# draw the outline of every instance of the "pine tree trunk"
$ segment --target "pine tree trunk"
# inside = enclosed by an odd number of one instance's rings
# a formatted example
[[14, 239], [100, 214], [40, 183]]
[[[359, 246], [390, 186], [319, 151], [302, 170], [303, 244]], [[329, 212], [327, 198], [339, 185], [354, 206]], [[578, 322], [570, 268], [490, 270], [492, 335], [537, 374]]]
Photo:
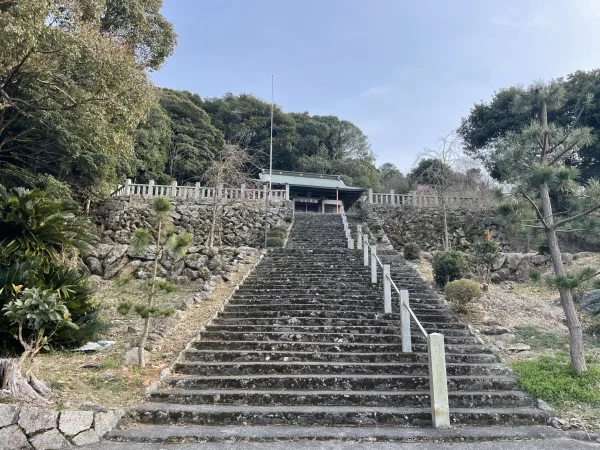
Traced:
[[[564, 288], [559, 288], [561, 304], [565, 313], [568, 328], [570, 336], [570, 354], [572, 367], [574, 372], [579, 375], [587, 371], [587, 367], [585, 359], [582, 328], [573, 300], [571, 290]], [[542, 212], [547, 225], [546, 236], [554, 270], [556, 276], [565, 276], [565, 272], [563, 264], [562, 257], [555, 229], [553, 225], [553, 215], [548, 186], [545, 183], [540, 186], [540, 195], [542, 203]]]
[[22, 373], [22, 369], [19, 360], [14, 358], [2, 358], [0, 361], [0, 388], [16, 399], [45, 404], [49, 401], [43, 397], [51, 391], [34, 376], [24, 377]]

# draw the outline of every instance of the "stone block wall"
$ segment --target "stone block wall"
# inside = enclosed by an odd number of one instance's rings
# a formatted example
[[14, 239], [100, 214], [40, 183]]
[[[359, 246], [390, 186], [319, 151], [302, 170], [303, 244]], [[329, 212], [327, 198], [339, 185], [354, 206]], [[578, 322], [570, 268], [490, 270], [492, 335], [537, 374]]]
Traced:
[[[177, 232], [187, 231], [193, 235], [194, 243], [183, 258], [174, 258], [165, 253], [159, 259], [158, 276], [180, 283], [195, 281], [207, 283], [215, 276], [224, 275], [250, 252], [248, 247], [261, 247], [263, 243], [265, 204], [261, 201], [233, 202], [224, 206], [217, 228], [215, 239], [215, 247], [210, 248], [205, 245], [207, 239], [211, 221], [211, 204], [207, 202], [194, 202], [172, 199], [173, 210], [171, 214]], [[96, 210], [95, 221], [99, 227], [102, 238], [92, 254], [84, 260], [91, 274], [108, 279], [123, 275], [131, 275], [141, 279], [149, 278], [153, 270], [154, 246], [150, 246], [142, 252], [136, 253], [129, 245], [131, 235], [135, 229], [143, 227], [152, 229], [151, 200], [136, 197], [126, 198], [121, 197], [116, 199], [109, 199]], [[292, 214], [292, 202], [271, 202], [268, 211], [268, 222], [270, 227], [281, 225], [290, 226]]]
[[0, 409], [0, 448], [20, 449], [31, 448], [39, 450], [68, 448], [74, 445], [88, 445], [98, 442], [100, 438], [113, 429], [123, 414], [123, 410], [102, 410], [58, 411], [26, 405], [1, 404]]
[[[371, 205], [372, 212], [381, 218], [384, 230], [394, 247], [401, 250], [406, 242], [416, 243], [425, 251], [431, 251], [441, 249], [444, 230], [443, 225], [443, 214], [441, 208], [429, 207], [425, 208], [408, 206]], [[453, 249], [467, 249], [469, 245], [482, 237], [485, 230], [490, 230], [494, 239], [500, 243], [503, 251], [511, 251], [509, 240], [502, 227], [494, 218], [492, 211], [488, 210], [462, 209], [448, 209], [447, 214], [448, 229]]]

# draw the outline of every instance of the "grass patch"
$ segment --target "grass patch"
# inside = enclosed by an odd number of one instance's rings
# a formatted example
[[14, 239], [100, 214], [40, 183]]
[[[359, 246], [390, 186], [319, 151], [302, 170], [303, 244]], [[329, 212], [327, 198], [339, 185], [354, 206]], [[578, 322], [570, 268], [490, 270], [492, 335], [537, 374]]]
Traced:
[[569, 338], [567, 334], [547, 331], [542, 330], [533, 326], [520, 326], [515, 328], [515, 333], [517, 336], [518, 340], [522, 341], [530, 345], [533, 350], [545, 350], [549, 349], [558, 350], [563, 350], [568, 349], [569, 343]]
[[520, 386], [532, 396], [541, 399], [558, 406], [571, 402], [583, 403], [592, 406], [600, 406], [600, 367], [592, 365], [588, 366], [588, 372], [581, 376], [575, 375], [572, 371], [570, 364], [566, 358], [558, 358], [542, 357], [536, 360], [514, 362], [512, 366], [518, 376]]

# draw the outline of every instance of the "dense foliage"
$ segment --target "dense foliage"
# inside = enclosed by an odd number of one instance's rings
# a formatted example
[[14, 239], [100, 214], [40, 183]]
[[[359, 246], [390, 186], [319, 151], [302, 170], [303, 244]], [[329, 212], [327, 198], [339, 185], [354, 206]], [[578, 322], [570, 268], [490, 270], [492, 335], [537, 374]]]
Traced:
[[13, 186], [40, 187], [64, 197], [72, 196], [82, 201], [103, 199], [117, 181], [116, 169], [122, 157], [133, 153], [133, 131], [144, 118], [152, 104], [153, 93], [147, 75], [148, 71], [157, 69], [172, 52], [176, 37], [171, 26], [159, 12], [163, 0], [22, 0], [15, 1], [0, 1], [0, 133], [0, 176], [4, 184]]
[[467, 277], [469, 274], [468, 262], [464, 253], [457, 251], [449, 250], [451, 251], [443, 251], [439, 252], [435, 255], [433, 263], [434, 279], [439, 286], [443, 287], [449, 282]]
[[[92, 297], [92, 291], [85, 276], [69, 265], [79, 252], [84, 253], [89, 251], [96, 238], [91, 223], [79, 216], [77, 206], [71, 201], [48, 199], [41, 191], [18, 188], [9, 190], [0, 185], [0, 308], [18, 300], [20, 293], [26, 289], [36, 289], [42, 293], [40, 298], [49, 299], [55, 294], [61, 307], [66, 307], [77, 329], [64, 329], [69, 323], [60, 323], [53, 340], [56, 345], [67, 345], [93, 338], [103, 327], [98, 321], [98, 308]], [[3, 314], [0, 318], [0, 340], [6, 343], [13, 343], [12, 338], [17, 330], [9, 324], [8, 319]], [[37, 331], [26, 327], [23, 335], [28, 336]]]

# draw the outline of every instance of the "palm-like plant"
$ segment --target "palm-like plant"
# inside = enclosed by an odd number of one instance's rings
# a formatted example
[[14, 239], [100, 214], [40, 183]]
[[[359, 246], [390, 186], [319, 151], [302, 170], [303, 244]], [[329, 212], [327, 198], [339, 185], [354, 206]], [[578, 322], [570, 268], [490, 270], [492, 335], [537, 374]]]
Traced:
[[97, 237], [93, 227], [88, 220], [78, 215], [79, 208], [76, 203], [63, 200], [53, 200], [46, 198], [43, 192], [37, 189], [14, 188], [9, 190], [0, 185], [0, 264], [11, 264], [17, 261], [35, 260], [46, 273], [52, 265], [60, 265], [64, 252], [71, 249], [77, 250], [84, 254], [90, 251]]

